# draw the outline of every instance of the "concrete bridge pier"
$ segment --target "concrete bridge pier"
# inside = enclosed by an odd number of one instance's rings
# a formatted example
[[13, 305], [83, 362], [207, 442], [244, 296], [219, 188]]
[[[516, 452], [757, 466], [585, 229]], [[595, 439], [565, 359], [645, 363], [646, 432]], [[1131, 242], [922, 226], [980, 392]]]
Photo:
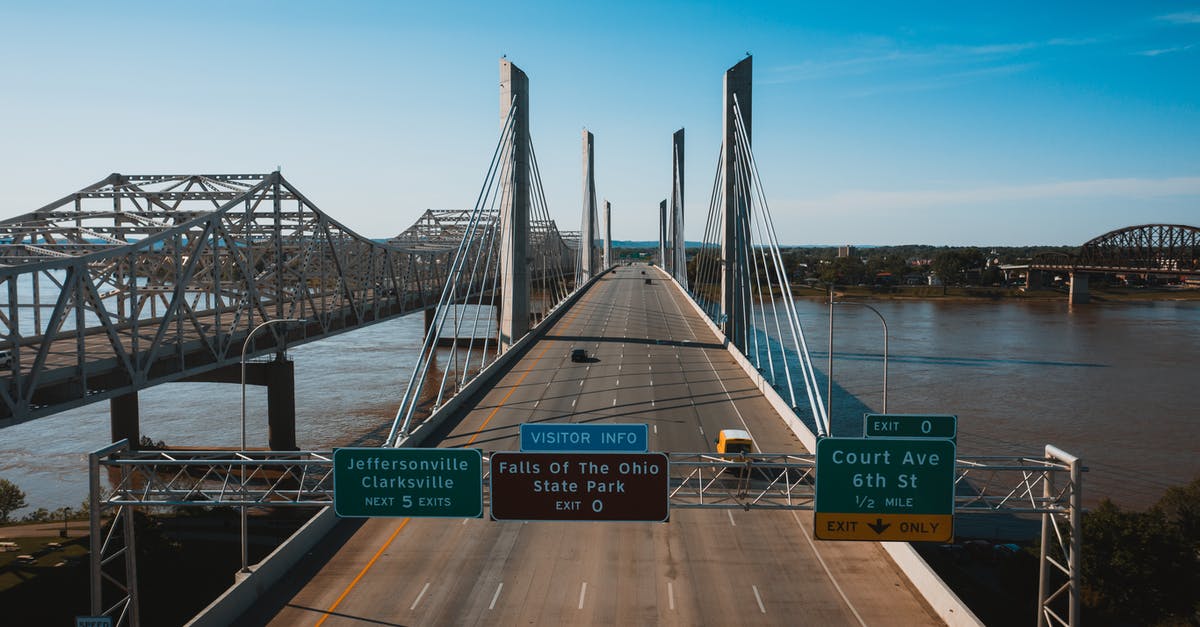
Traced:
[[268, 445], [271, 450], [299, 450], [296, 441], [294, 363], [278, 354], [275, 360], [261, 364], [268, 394]]
[[1026, 289], [1029, 290], [1040, 289], [1045, 287], [1045, 273], [1035, 269], [1031, 268], [1027, 270], [1026, 281]]
[[[281, 353], [277, 353], [274, 360], [267, 362], [249, 362], [245, 364], [245, 385], [267, 386], [268, 410], [268, 446], [270, 450], [283, 451], [299, 450], [296, 443], [294, 362], [289, 360]], [[181, 380], [183, 382], [209, 382], [242, 384], [241, 364], [232, 364], [221, 368]], [[247, 421], [252, 418], [248, 414]]]
[[425, 308], [423, 315], [424, 315], [424, 330], [427, 334], [434, 324], [437, 308], [435, 307]]
[[1088, 274], [1084, 272], [1072, 271], [1070, 275], [1069, 305], [1076, 305], [1087, 304], [1090, 300]]
[[116, 442], [122, 439], [127, 439], [132, 449], [138, 449], [140, 438], [139, 419], [139, 401], [137, 391], [110, 399], [110, 420], [112, 441]]

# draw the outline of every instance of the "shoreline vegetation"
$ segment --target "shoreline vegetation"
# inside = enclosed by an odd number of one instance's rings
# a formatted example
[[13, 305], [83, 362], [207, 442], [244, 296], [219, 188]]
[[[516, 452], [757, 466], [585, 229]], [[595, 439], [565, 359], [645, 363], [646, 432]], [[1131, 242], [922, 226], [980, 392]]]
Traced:
[[[921, 286], [835, 286], [836, 299], [904, 300], [958, 302], [1015, 301], [1068, 301], [1069, 290], [1052, 288], [1029, 290], [1018, 287], [957, 287]], [[1106, 303], [1143, 302], [1200, 301], [1200, 288], [1149, 287], [1094, 287], [1089, 290], [1091, 304]], [[814, 300], [827, 300], [829, 292], [827, 286], [792, 286], [794, 296]]]

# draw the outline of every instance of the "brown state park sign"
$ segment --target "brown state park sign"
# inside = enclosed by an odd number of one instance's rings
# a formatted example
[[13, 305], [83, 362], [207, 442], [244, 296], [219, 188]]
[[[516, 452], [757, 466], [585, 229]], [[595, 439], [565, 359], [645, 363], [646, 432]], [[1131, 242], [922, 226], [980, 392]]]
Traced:
[[662, 522], [668, 519], [668, 486], [669, 462], [665, 453], [547, 453], [498, 452], [491, 456], [490, 493], [491, 517], [496, 520], [592, 521], [637, 521]]

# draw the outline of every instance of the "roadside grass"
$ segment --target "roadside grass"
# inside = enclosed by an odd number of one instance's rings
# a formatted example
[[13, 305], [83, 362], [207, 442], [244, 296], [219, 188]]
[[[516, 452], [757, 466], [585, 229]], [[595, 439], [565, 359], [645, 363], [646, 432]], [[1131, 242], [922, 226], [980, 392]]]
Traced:
[[[42, 576], [52, 569], [65, 567], [75, 563], [81, 563], [87, 559], [88, 551], [86, 538], [61, 538], [57, 536], [18, 538], [10, 540], [18, 545], [19, 549], [0, 552], [0, 594]], [[35, 562], [28, 564], [18, 563], [16, 558], [21, 555], [29, 555], [35, 557]], [[48, 546], [53, 543], [61, 543], [61, 549]]]

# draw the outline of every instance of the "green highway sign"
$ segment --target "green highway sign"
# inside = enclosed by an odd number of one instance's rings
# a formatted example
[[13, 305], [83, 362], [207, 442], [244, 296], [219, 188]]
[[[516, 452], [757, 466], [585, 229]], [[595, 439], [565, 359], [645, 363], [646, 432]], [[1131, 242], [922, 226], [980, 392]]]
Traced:
[[482, 516], [482, 454], [478, 449], [438, 448], [340, 448], [333, 451], [334, 510], [339, 517], [436, 517], [477, 518]]
[[866, 438], [927, 438], [957, 440], [957, 415], [900, 414], [869, 414], [864, 414], [864, 433]]
[[916, 541], [950, 541], [953, 537], [954, 489], [956, 445], [953, 441], [941, 439], [895, 439], [825, 438], [817, 441], [814, 535], [819, 539], [832, 540]]

